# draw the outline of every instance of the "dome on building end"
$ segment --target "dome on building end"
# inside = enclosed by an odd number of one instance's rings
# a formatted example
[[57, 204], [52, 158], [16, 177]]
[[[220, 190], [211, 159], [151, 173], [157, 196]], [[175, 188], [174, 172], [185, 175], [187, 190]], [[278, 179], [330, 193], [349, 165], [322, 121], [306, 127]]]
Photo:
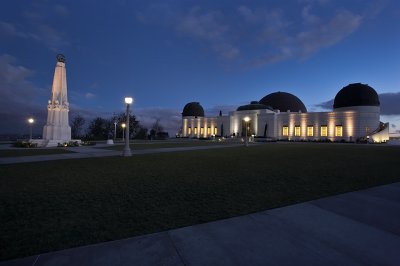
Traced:
[[359, 83], [354, 83], [348, 85], [344, 87], [339, 91], [335, 97], [333, 107], [334, 109], [338, 108], [356, 106], [380, 106], [379, 96], [375, 90], [371, 87], [365, 84]]
[[190, 102], [184, 106], [182, 114], [183, 117], [187, 116], [204, 117], [204, 110], [202, 106], [201, 106], [199, 102]]
[[299, 98], [292, 94], [284, 92], [274, 92], [262, 98], [259, 102], [264, 105], [271, 106], [274, 110], [278, 109], [282, 112], [287, 112], [288, 109], [292, 112], [296, 112], [301, 111], [301, 112], [306, 114], [307, 110], [304, 104]]
[[268, 109], [272, 110], [272, 107], [262, 104], [261, 104], [257, 101], [251, 101], [251, 103], [246, 105], [240, 106], [237, 109], [237, 111], [253, 110], [257, 110]]

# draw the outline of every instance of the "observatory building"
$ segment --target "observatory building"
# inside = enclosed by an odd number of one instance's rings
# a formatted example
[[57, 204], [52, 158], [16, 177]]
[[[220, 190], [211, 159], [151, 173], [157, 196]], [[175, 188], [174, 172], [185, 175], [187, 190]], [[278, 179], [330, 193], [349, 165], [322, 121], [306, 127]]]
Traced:
[[276, 92], [269, 94], [257, 101], [253, 101], [246, 105], [240, 106], [234, 111], [225, 116], [220, 112], [219, 116], [213, 117], [205, 117], [203, 107], [197, 102], [190, 102], [184, 106], [182, 114], [182, 137], [199, 138], [206, 138], [214, 136], [233, 137], [241, 137], [245, 136], [246, 127], [249, 136], [260, 137], [276, 140], [312, 141], [358, 141], [363, 140], [377, 142], [386, 142], [389, 138], [389, 124], [380, 122], [380, 103], [378, 94], [373, 88], [365, 84], [355, 83], [346, 86], [338, 92], [334, 100], [332, 112], [308, 112], [302, 101], [294, 95], [286, 92]]

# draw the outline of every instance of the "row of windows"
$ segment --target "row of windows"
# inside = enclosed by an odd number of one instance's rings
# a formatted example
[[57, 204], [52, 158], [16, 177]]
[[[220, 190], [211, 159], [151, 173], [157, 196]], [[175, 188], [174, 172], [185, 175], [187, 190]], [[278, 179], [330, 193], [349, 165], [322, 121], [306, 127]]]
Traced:
[[[335, 125], [335, 136], [338, 137], [342, 137], [343, 135], [343, 128], [341, 125], [337, 125], [336, 127]], [[326, 126], [321, 126], [320, 131], [321, 137], [327, 137], [328, 135], [328, 127]], [[308, 137], [313, 137], [314, 135], [314, 126], [307, 126], [307, 128], [306, 133]], [[295, 126], [294, 131], [294, 135], [297, 136], [301, 136], [301, 127], [299, 126]], [[287, 126], [283, 126], [282, 133], [283, 136], [289, 136], [289, 127]]]
[[[211, 135], [212, 129], [211, 131], [211, 127], [208, 127], [207, 130], [207, 135]], [[191, 135], [192, 133], [192, 128], [190, 127], [188, 127], [188, 135]], [[203, 135], [204, 133], [204, 129], [202, 126], [200, 129], [200, 135]], [[194, 134], [197, 135], [198, 133], [198, 128], [196, 127], [194, 127]], [[217, 135], [218, 131], [216, 127], [214, 129], [214, 135]]]

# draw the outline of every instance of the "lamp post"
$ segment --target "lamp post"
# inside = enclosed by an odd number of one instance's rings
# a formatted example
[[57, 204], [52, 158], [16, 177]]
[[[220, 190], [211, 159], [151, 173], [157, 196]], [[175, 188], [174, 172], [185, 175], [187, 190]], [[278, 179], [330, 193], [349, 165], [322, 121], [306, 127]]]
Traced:
[[124, 123], [121, 124], [122, 130], [122, 141], [124, 141], [124, 136], [126, 124]]
[[248, 123], [250, 120], [250, 118], [249, 117], [245, 117], [244, 119], [245, 123], [245, 128], [246, 126], [245, 133], [245, 146], [248, 147]]
[[32, 131], [34, 120], [33, 118], [29, 118], [28, 121], [28, 122], [30, 125], [30, 141], [32, 138]]
[[125, 136], [126, 134], [125, 141], [125, 146], [123, 150], [123, 154], [122, 155], [126, 157], [129, 156], [131, 156], [131, 151], [129, 145], [129, 108], [133, 101], [133, 98], [129, 97], [125, 97], [125, 102], [127, 106], [126, 109], [126, 129]]

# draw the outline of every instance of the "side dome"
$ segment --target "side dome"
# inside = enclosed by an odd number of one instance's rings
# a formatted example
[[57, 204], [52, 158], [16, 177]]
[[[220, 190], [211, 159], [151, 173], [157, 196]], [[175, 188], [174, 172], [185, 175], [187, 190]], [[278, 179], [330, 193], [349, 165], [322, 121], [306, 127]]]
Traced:
[[270, 106], [274, 109], [278, 109], [282, 112], [287, 112], [288, 109], [292, 112], [296, 112], [301, 111], [301, 112], [306, 114], [307, 110], [304, 104], [299, 98], [292, 94], [284, 92], [274, 92], [264, 97], [259, 101], [260, 103], [265, 105]]
[[204, 110], [202, 106], [201, 106], [199, 102], [190, 102], [184, 106], [182, 114], [183, 117], [188, 116], [204, 117]]
[[237, 109], [237, 111], [253, 110], [257, 110], [268, 109], [272, 110], [273, 109], [269, 106], [262, 104], [261, 104], [257, 101], [252, 101], [251, 103], [246, 105], [240, 106]]
[[359, 83], [354, 83], [348, 85], [344, 87], [339, 91], [335, 97], [333, 107], [334, 109], [338, 108], [356, 106], [380, 106], [379, 96], [375, 90], [371, 87], [365, 84]]

